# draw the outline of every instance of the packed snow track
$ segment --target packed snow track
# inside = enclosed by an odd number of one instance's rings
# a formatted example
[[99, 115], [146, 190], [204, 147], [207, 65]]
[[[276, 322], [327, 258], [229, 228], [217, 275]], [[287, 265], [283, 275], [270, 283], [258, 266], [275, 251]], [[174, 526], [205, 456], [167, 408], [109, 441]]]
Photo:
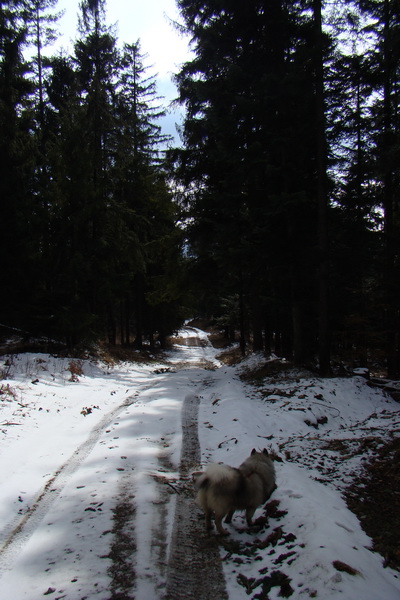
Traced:
[[[200, 467], [200, 451], [197, 432], [198, 396], [193, 392], [200, 389], [218, 363], [205, 334], [191, 327], [180, 332], [179, 343], [169, 355], [169, 365], [158, 368], [153, 366], [139, 376], [134, 372], [118, 373], [114, 382], [110, 373], [106, 375], [107, 385], [91, 397], [81, 397], [75, 411], [62, 420], [62, 407], [50, 419], [51, 409], [46, 409], [45, 428], [30, 428], [27, 436], [13, 440], [14, 453], [7, 497], [9, 511], [4, 508], [0, 539], [0, 600], [33, 600], [45, 596], [74, 600], [82, 598], [143, 598], [207, 598], [209, 593], [204, 582], [204, 561], [195, 560], [198, 544], [205, 536], [193, 504], [193, 488], [189, 471]], [[210, 572], [220, 580], [221, 598], [225, 597], [224, 584], [218, 549], [214, 542], [208, 550]], [[26, 408], [21, 424], [43, 412], [43, 407], [36, 407], [35, 412]], [[100, 396], [107, 393], [116, 400], [102, 409]], [[81, 439], [74, 449], [68, 435], [68, 426], [72, 427], [71, 438]], [[185, 567], [188, 563], [194, 579], [189, 581]], [[185, 553], [181, 553], [185, 534], [187, 539]], [[41, 378], [36, 376], [34, 386], [41, 386]], [[89, 421], [97, 417], [97, 421], [88, 429]], [[6, 466], [7, 458], [4, 454], [2, 464]], [[79, 381], [70, 383], [79, 387]]]
[[[382, 390], [371, 387], [362, 376], [325, 379], [290, 369], [274, 357], [253, 354], [237, 367], [220, 364], [205, 332], [187, 326], [179, 332], [164, 362], [105, 363], [59, 358], [42, 354], [19, 354], [0, 358], [0, 583], [0, 600], [159, 600], [253, 600], [277, 598], [339, 600], [398, 600], [400, 596], [400, 574], [383, 565], [383, 557], [371, 550], [372, 542], [344, 501], [344, 491], [378, 449], [400, 435], [400, 406]], [[254, 448], [267, 448], [274, 453], [278, 487], [267, 506], [257, 509], [254, 526], [249, 530], [242, 514], [236, 513], [225, 538], [205, 530], [204, 516], [194, 501], [193, 474], [211, 461], [238, 466]], [[246, 370], [268, 367], [269, 377], [247, 380]]]

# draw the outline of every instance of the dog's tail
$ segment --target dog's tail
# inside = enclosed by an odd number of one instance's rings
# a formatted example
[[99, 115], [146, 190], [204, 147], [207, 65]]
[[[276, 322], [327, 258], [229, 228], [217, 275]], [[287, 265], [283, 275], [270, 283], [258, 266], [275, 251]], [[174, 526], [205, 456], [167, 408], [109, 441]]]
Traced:
[[196, 480], [195, 484], [198, 489], [204, 489], [208, 487], [211, 483], [216, 484], [229, 481], [232, 481], [232, 478], [236, 470], [231, 467], [227, 465], [223, 464], [214, 463], [209, 465], [206, 471], [201, 474]]

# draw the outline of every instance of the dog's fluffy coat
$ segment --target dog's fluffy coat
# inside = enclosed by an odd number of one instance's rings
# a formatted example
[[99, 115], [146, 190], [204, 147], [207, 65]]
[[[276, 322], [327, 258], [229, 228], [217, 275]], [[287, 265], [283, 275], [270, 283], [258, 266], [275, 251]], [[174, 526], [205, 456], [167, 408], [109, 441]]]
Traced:
[[198, 492], [196, 501], [205, 513], [207, 530], [212, 528], [211, 517], [214, 512], [216, 528], [221, 535], [227, 535], [228, 531], [223, 528], [222, 521], [225, 515], [225, 522], [230, 523], [235, 510], [245, 510], [247, 522], [250, 527], [256, 508], [267, 501], [276, 487], [275, 469], [272, 461], [269, 457], [267, 450], [258, 453], [254, 448], [251, 455], [237, 468], [222, 464], [211, 464], [204, 473], [199, 476], [196, 482]]

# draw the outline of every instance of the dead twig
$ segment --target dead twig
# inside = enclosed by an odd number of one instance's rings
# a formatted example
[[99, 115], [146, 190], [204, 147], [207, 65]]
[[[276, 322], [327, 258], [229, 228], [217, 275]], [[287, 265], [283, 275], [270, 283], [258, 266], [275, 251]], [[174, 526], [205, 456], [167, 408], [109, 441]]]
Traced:
[[172, 484], [169, 481], [165, 480], [164, 479], [164, 483], [165, 483], [171, 487], [174, 491], [175, 492], [180, 495], [181, 492]]
[[181, 492], [172, 484], [169, 482], [167, 478], [161, 475], [157, 474], [153, 474], [152, 477], [159, 482], [163, 483], [167, 485], [173, 489], [175, 493], [179, 494], [179, 496]]
[[222, 448], [223, 445], [230, 442], [230, 441], [234, 441], [235, 444], [239, 443], [238, 442], [237, 438], [232, 437], [232, 438], [222, 441], [219, 445], [218, 443], [218, 448]]

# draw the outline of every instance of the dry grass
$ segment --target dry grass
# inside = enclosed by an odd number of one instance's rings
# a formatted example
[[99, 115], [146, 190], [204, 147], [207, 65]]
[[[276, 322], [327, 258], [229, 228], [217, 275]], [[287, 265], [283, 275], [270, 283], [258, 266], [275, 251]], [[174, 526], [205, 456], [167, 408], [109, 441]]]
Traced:
[[139, 351], [131, 347], [118, 345], [114, 346], [108, 345], [102, 345], [98, 353], [97, 358], [98, 358], [110, 366], [120, 362], [145, 363], [151, 363], [160, 361], [155, 357], [162, 355], [162, 351], [145, 347], [144, 349]]
[[239, 348], [230, 348], [218, 354], [216, 358], [224, 364], [228, 366], [232, 366], [238, 364], [243, 360], [243, 356]]
[[1, 384], [0, 387], [0, 400], [15, 400], [17, 397], [17, 393], [15, 389], [8, 384]]
[[69, 362], [68, 369], [71, 374], [70, 381], [75, 382], [79, 381], [79, 377], [84, 375], [83, 364], [81, 360], [72, 360]]

